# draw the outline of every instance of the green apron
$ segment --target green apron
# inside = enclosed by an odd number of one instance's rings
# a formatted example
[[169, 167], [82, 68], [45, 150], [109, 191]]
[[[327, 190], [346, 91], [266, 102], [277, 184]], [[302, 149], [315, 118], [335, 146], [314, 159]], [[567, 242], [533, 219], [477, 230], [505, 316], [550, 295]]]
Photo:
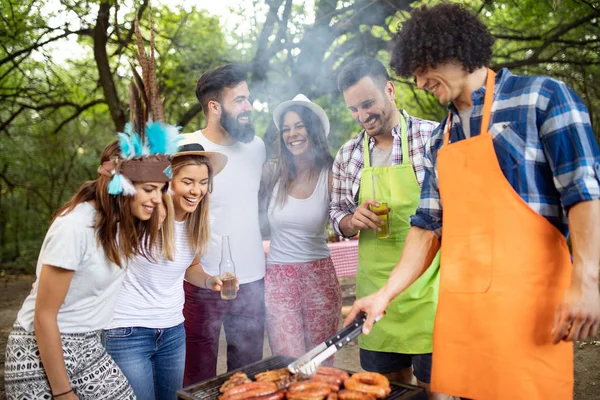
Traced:
[[[364, 166], [361, 176], [359, 198], [359, 204], [372, 197], [372, 174], [378, 175], [379, 179], [375, 181], [377, 201], [388, 203], [391, 235], [386, 239], [376, 239], [374, 230], [364, 230], [360, 232], [358, 266], [356, 278], [356, 297], [360, 298], [375, 292], [384, 285], [400, 258], [406, 237], [410, 228], [409, 218], [414, 214], [418, 206], [421, 191], [410, 161], [406, 119], [401, 114], [401, 134], [402, 164], [385, 167], [371, 167], [369, 149], [369, 136], [365, 133], [364, 152]], [[434, 318], [437, 306], [439, 283], [439, 252], [431, 265], [413, 284], [391, 302], [387, 309], [384, 318], [374, 325], [370, 334], [358, 336], [360, 348], [373, 351], [413, 354], [424, 354], [432, 352], [432, 339]]]

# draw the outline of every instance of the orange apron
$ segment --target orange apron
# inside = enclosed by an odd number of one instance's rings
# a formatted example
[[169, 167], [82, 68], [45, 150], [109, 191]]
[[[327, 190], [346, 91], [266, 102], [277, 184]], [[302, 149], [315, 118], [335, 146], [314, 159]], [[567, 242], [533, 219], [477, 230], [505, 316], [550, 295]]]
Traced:
[[439, 303], [434, 326], [433, 348], [432, 391], [478, 400], [541, 399], [573, 399], [573, 349], [570, 343], [551, 344], [551, 333], [555, 309], [570, 283], [572, 265], [565, 237], [547, 220], [529, 207], [505, 178], [497, 160], [491, 135], [488, 131], [493, 100], [495, 73], [488, 70], [483, 116], [480, 135], [449, 144], [452, 115], [448, 116], [443, 147], [439, 150], [437, 166], [443, 215]]

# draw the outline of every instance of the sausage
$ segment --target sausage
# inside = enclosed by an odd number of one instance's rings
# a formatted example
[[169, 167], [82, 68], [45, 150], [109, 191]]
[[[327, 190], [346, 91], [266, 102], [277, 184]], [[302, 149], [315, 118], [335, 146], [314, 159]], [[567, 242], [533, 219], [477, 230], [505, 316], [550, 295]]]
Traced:
[[332, 390], [326, 383], [315, 381], [305, 381], [303, 382], [296, 383], [290, 386], [286, 395], [286, 398], [290, 400], [322, 400], [330, 394]]
[[304, 391], [288, 392], [285, 397], [289, 400], [324, 400], [331, 392], [329, 388], [326, 387], [322, 388], [317, 388]]
[[236, 386], [229, 390], [219, 397], [220, 400], [242, 400], [250, 398], [263, 396], [275, 393], [278, 389], [276, 384], [272, 382], [254, 382]]
[[255, 399], [266, 400], [280, 400], [284, 399], [285, 395], [285, 392], [280, 391], [268, 395], [257, 397], [255, 397]]
[[348, 378], [349, 378], [349, 374], [346, 372], [342, 370], [336, 368], [330, 367], [320, 366], [317, 371], [317, 374], [324, 375], [328, 375], [335, 376], [339, 377], [342, 381]]
[[342, 389], [338, 394], [338, 399], [341, 400], [375, 400], [377, 399], [373, 396], [369, 394], [357, 391], [346, 389]]
[[384, 375], [370, 372], [359, 372], [354, 374], [349, 378], [344, 381], [344, 386], [348, 389], [373, 395], [377, 398], [385, 398], [391, 391], [389, 380]]
[[338, 387], [342, 384], [343, 380], [340, 377], [331, 375], [322, 375], [317, 373], [317, 374], [310, 379], [314, 380], [332, 385], [336, 385]]

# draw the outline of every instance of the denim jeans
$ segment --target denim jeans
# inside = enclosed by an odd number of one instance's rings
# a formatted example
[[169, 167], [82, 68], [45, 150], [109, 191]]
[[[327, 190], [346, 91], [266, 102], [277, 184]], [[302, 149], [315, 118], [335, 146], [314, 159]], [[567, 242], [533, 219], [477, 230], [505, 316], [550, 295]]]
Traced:
[[182, 388], [185, 360], [185, 351], [186, 345], [184, 325], [180, 324], [174, 327], [162, 329], [157, 329], [138, 327], [119, 328], [104, 330], [102, 334], [102, 342], [108, 352], [121, 369], [129, 381], [138, 400], [160, 400], [177, 399], [176, 391]]

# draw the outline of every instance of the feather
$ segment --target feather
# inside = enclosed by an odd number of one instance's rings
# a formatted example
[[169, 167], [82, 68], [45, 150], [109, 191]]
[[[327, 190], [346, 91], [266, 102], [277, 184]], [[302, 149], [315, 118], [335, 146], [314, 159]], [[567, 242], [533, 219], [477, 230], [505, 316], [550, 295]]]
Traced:
[[123, 177], [119, 174], [115, 174], [109, 183], [108, 188], [108, 193], [114, 195], [118, 195], [122, 193], [123, 191], [122, 183], [121, 178]]
[[121, 180], [122, 194], [128, 196], [133, 196], [136, 194], [136, 190], [134, 185], [133, 184], [128, 178], [123, 175], [122, 177], [121, 175]]
[[[145, 50], [139, 24], [139, 20], [136, 15], [136, 19], [134, 23], [136, 37], [136, 41], [138, 49], [138, 53], [137, 58], [142, 70], [142, 79], [144, 84], [143, 89], [145, 96], [145, 103], [147, 112], [150, 113], [152, 110], [152, 100], [150, 87], [151, 77], [150, 78], [151, 72], [147, 56]], [[139, 90], [142, 90], [141, 86]]]
[[147, 124], [146, 129], [146, 134], [150, 151], [152, 154], [159, 153], [171, 155], [175, 154], [178, 150], [179, 146], [179, 141], [183, 138], [179, 134], [180, 128], [158, 121]]
[[166, 133], [163, 128], [163, 124], [159, 122], [153, 122], [147, 124], [146, 129], [146, 136], [149, 147], [150, 153], [155, 154], [160, 153], [165, 154], [167, 149], [167, 142], [168, 142]]
[[170, 164], [163, 172], [169, 179], [172, 179], [172, 168]]
[[140, 138], [138, 134], [134, 133], [132, 133], [130, 137], [134, 153], [134, 157], [141, 157], [143, 154], [143, 146]]
[[121, 153], [124, 158], [129, 159], [133, 158], [134, 156], [134, 151], [133, 146], [130, 139], [130, 136], [124, 133], [118, 133], [119, 143], [119, 145], [121, 149]]
[[[148, 99], [145, 91], [145, 87], [143, 79], [132, 64], [131, 65], [134, 80], [130, 85], [130, 107], [132, 111], [132, 119], [134, 122], [134, 130], [143, 136], [144, 132], [143, 131], [148, 118]], [[131, 101], [133, 98], [133, 105]]]
[[179, 151], [180, 141], [184, 138], [180, 134], [182, 127], [178, 127], [171, 125], [164, 124], [164, 129], [167, 139], [167, 143], [166, 154], [173, 155]]

